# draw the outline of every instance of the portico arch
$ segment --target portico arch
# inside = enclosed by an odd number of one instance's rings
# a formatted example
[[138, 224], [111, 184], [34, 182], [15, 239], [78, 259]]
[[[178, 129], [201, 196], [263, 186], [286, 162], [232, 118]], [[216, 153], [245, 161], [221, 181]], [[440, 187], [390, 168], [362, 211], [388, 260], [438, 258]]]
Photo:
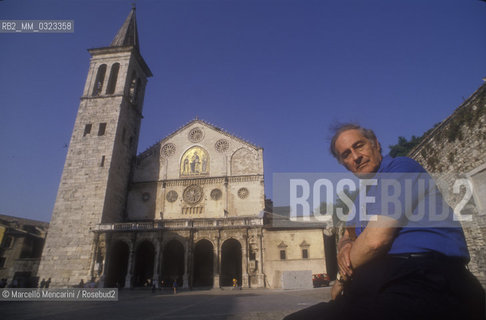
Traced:
[[165, 246], [163, 252], [163, 260], [161, 279], [165, 284], [167, 286], [171, 286], [174, 280], [177, 280], [178, 286], [183, 286], [183, 279], [185, 268], [185, 262], [184, 258], [185, 254], [184, 247], [179, 240], [173, 239], [168, 242]]
[[128, 244], [120, 240], [113, 243], [110, 254], [109, 259], [108, 270], [105, 285], [108, 287], [124, 287], [126, 274], [128, 269], [129, 249]]
[[214, 251], [212, 243], [209, 240], [203, 239], [196, 243], [194, 251], [194, 269], [193, 286], [213, 286], [213, 262], [214, 256], [213, 251]]
[[222, 243], [221, 256], [221, 265], [220, 286], [232, 286], [233, 282], [233, 278], [236, 278], [240, 287], [242, 283], [242, 248], [240, 242], [235, 239], [231, 238]]
[[151, 241], [145, 240], [139, 244], [136, 250], [135, 266], [134, 273], [134, 286], [146, 286], [151, 285], [152, 277], [153, 277], [154, 261], [155, 250], [153, 245]]

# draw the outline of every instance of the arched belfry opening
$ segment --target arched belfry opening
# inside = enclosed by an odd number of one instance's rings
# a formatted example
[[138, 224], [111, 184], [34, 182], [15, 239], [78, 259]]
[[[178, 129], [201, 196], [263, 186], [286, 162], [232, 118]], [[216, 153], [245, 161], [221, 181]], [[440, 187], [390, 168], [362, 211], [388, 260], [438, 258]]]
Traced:
[[96, 96], [100, 95], [102, 90], [106, 72], [107, 66], [106, 64], [102, 64], [98, 69], [94, 85], [93, 89], [92, 96]]
[[155, 252], [153, 244], [150, 241], [146, 240], [139, 244], [136, 250], [135, 261], [135, 265], [133, 283], [134, 286], [150, 286], [153, 277], [154, 261], [154, 254]]
[[195, 246], [194, 255], [194, 263], [193, 286], [196, 287], [202, 287], [213, 286], [213, 273], [214, 267], [213, 262], [214, 258], [213, 247], [212, 243], [208, 240], [204, 239], [197, 242]]
[[184, 247], [179, 240], [173, 239], [168, 242], [165, 246], [163, 251], [162, 266], [161, 280], [163, 280], [166, 286], [172, 286], [173, 281], [176, 280], [180, 288], [183, 284], [184, 266]]
[[125, 283], [125, 278], [127, 274], [128, 267], [129, 251], [129, 247], [125, 242], [121, 241], [116, 241], [112, 246], [110, 252], [108, 266], [106, 284], [105, 282], [106, 287], [124, 287]]
[[240, 242], [237, 240], [232, 238], [225, 241], [222, 246], [221, 259], [221, 267], [220, 282], [220, 286], [233, 286], [233, 278], [236, 278], [239, 286], [241, 286], [242, 276], [242, 248]]
[[115, 91], [117, 81], [120, 65], [119, 63], [114, 63], [111, 68], [110, 74], [106, 91], [107, 94], [113, 94]]

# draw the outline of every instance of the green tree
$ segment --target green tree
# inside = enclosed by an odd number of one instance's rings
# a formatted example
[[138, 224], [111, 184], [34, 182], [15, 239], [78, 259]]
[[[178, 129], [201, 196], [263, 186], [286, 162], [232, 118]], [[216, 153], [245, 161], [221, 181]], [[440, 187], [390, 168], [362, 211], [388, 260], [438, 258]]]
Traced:
[[411, 139], [407, 140], [405, 137], [401, 136], [398, 139], [398, 144], [389, 146], [390, 150], [390, 154], [392, 157], [405, 156], [416, 146], [422, 141], [422, 137], [417, 137], [413, 135], [412, 135]]
[[422, 136], [418, 137], [413, 135], [409, 141], [405, 137], [401, 136], [398, 137], [398, 143], [394, 145], [389, 145], [390, 151], [390, 156], [394, 157], [403, 156], [407, 156], [412, 149], [419, 144], [420, 144], [423, 139], [434, 129], [440, 124], [440, 122], [435, 124], [432, 128], [425, 132]]

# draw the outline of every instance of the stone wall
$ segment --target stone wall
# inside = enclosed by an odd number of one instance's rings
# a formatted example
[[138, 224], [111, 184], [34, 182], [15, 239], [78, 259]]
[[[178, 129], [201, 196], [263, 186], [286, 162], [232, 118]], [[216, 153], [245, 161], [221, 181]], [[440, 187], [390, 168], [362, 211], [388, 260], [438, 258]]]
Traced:
[[[478, 278], [485, 287], [486, 285], [486, 249], [485, 245], [486, 229], [486, 206], [485, 202], [486, 196], [486, 125], [486, 83], [474, 93], [446, 119], [431, 131], [409, 155], [421, 163], [429, 173], [433, 175], [441, 189], [446, 200], [456, 212], [465, 204], [461, 211], [462, 215], [472, 215], [472, 222], [462, 222], [471, 257], [469, 268]], [[470, 198], [464, 186], [456, 194], [452, 188], [459, 178], [470, 183], [473, 191]]]

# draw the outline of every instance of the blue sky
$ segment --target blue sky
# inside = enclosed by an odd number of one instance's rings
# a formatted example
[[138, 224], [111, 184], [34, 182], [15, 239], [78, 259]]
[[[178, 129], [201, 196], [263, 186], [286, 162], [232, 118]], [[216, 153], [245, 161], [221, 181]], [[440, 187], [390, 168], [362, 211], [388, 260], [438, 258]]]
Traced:
[[[476, 0], [370, 0], [320, 0], [138, 0], [137, 15], [141, 52], [154, 75], [147, 87], [139, 148], [141, 152], [197, 116], [251, 142], [264, 147], [265, 180], [266, 194], [272, 195], [272, 174], [278, 172], [335, 172], [343, 170], [328, 153], [329, 126], [335, 121], [358, 121], [363, 125], [374, 129], [385, 150], [401, 136], [419, 135], [447, 116], [483, 83], [482, 78], [486, 76], [486, 3]], [[0, 2], [0, 19], [59, 19], [75, 21], [75, 32], [70, 34], [0, 34], [0, 213], [48, 221], [53, 207], [71, 133], [89, 65], [89, 54], [85, 49], [108, 46], [129, 12], [131, 1], [99, 0], [47, 1], [5, 0]]]

